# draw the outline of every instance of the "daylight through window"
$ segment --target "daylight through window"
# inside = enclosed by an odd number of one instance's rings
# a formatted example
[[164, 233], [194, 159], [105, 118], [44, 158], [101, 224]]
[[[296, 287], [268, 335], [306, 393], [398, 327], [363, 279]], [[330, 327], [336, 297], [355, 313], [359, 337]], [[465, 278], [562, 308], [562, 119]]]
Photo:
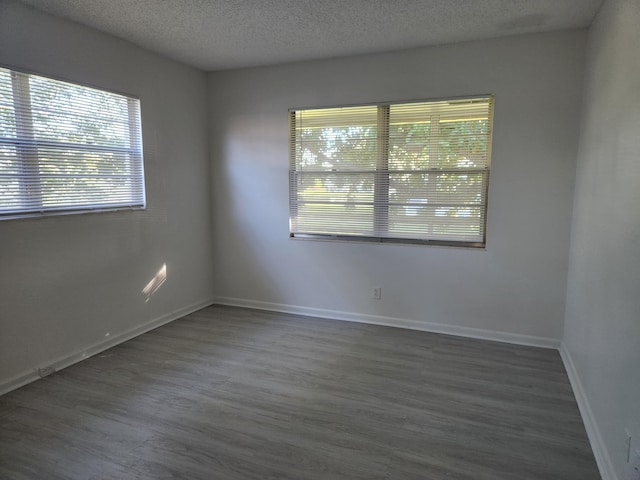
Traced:
[[102, 209], [145, 207], [145, 200], [139, 99], [38, 76], [0, 68], [0, 219]]
[[454, 244], [472, 246], [484, 246], [493, 110], [493, 97], [479, 97], [454, 100], [298, 110], [290, 110], [290, 236], [417, 243]]

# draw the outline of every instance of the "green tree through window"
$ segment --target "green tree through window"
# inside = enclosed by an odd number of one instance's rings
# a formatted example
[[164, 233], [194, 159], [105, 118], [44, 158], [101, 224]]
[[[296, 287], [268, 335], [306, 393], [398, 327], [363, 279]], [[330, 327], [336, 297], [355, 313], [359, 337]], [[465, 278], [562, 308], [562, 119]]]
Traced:
[[472, 99], [290, 111], [290, 214], [291, 236], [325, 236], [375, 240], [379, 241], [458, 242], [475, 246], [484, 244], [493, 100], [490, 96]]
[[0, 68], [0, 218], [49, 214], [58, 212], [137, 207], [145, 207], [139, 103], [139, 99], [42, 77]]

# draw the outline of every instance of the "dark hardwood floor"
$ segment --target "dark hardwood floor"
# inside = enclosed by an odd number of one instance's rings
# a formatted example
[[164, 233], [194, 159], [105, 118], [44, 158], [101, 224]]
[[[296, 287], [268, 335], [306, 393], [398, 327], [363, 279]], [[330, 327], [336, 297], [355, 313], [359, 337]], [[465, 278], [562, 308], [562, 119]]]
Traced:
[[20, 389], [0, 397], [0, 479], [344, 479], [587, 480], [600, 478], [565, 371], [556, 351], [377, 326], [214, 306], [187, 316]]

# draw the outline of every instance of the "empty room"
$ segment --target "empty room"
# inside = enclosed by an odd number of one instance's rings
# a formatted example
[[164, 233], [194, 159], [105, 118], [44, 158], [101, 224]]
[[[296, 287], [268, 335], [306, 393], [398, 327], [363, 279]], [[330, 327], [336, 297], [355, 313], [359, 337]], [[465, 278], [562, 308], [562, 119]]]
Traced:
[[640, 480], [640, 0], [0, 0], [0, 479], [127, 479]]

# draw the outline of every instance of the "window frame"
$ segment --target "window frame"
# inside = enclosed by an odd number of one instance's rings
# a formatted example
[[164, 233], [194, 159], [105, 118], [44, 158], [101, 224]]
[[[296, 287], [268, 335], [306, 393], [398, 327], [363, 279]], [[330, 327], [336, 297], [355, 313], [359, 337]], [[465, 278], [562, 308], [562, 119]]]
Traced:
[[[11, 78], [11, 100], [14, 106], [14, 116], [16, 123], [16, 137], [0, 137], [0, 146], [6, 145], [15, 147], [15, 154], [20, 175], [17, 177], [20, 191], [27, 189], [38, 189], [37, 194], [20, 195], [21, 201], [39, 198], [40, 208], [30, 208], [23, 205], [5, 213], [0, 208], [0, 223], [2, 221], [107, 212], [147, 210], [145, 163], [142, 124], [142, 107], [140, 97], [124, 92], [41, 72], [0, 63], [0, 68], [8, 71]], [[139, 148], [133, 146], [123, 147], [84, 143], [75, 143], [34, 138], [32, 114], [34, 105], [31, 101], [27, 76], [32, 76], [47, 80], [65, 83], [73, 86], [119, 96], [127, 99], [128, 135]], [[102, 203], [94, 202], [81, 205], [61, 205], [43, 206], [42, 201], [42, 193], [40, 189], [40, 181], [43, 176], [39, 171], [40, 161], [36, 153], [39, 148], [65, 148], [81, 151], [100, 151], [106, 153], [128, 153], [133, 159], [123, 165], [136, 171], [128, 176], [137, 181], [139, 201], [117, 203], [113, 202]], [[27, 187], [25, 177], [30, 173], [35, 180], [32, 186]], [[18, 111], [17, 106], [20, 102], [28, 104], [28, 108]], [[129, 191], [133, 200], [136, 190], [133, 185]], [[18, 99], [15, 95], [16, 85], [18, 89]]]
[[[356, 242], [388, 244], [426, 245], [485, 249], [487, 240], [487, 224], [493, 131], [495, 94], [478, 94], [462, 96], [394, 101], [335, 105], [331, 106], [296, 107], [288, 109], [289, 120], [289, 239]], [[387, 109], [382, 133], [378, 133], [378, 147], [383, 149], [378, 152], [374, 179], [374, 200], [372, 204], [374, 208], [374, 232], [380, 233], [383, 229], [387, 233], [388, 224], [384, 226], [390, 204], [388, 199], [389, 189], [389, 175], [397, 172], [389, 169], [389, 110], [391, 106], [425, 103], [450, 102], [469, 100], [486, 99], [489, 103], [489, 120], [487, 138], [486, 167], [468, 171], [474, 173], [484, 172], [482, 191], [484, 202], [480, 205], [483, 210], [481, 226], [482, 232], [482, 241], [470, 241], [398, 237], [375, 235], [340, 234], [326, 233], [296, 233], [292, 231], [292, 218], [297, 215], [298, 204], [294, 200], [297, 196], [296, 146], [295, 137], [295, 113], [301, 111], [356, 107], [378, 107], [378, 123], [375, 125], [380, 126], [380, 118], [385, 115], [382, 109]], [[383, 208], [386, 212], [376, 213], [377, 208]], [[386, 197], [386, 202], [380, 201]]]

